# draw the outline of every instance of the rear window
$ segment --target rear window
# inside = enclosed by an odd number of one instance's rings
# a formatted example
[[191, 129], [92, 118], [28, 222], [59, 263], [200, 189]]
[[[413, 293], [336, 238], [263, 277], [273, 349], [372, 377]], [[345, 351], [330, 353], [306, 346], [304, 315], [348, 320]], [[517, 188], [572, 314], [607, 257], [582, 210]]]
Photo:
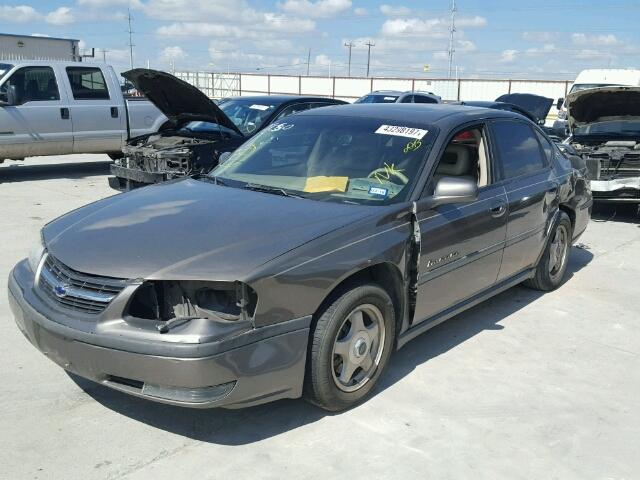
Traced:
[[522, 122], [506, 120], [500, 120], [493, 123], [492, 130], [494, 141], [497, 146], [503, 178], [509, 179], [536, 172], [543, 169], [546, 165], [539, 142], [533, 129], [528, 125]]
[[104, 76], [99, 68], [85, 67], [68, 67], [66, 70], [73, 94], [74, 100], [110, 100], [109, 93]]

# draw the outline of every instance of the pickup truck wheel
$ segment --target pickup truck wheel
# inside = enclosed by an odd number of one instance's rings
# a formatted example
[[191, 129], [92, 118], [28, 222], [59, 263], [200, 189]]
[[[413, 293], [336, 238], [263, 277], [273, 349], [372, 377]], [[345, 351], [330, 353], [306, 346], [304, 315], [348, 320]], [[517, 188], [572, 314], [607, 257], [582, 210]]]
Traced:
[[344, 292], [319, 314], [318, 320], [311, 335], [308, 356], [305, 390], [305, 399], [327, 411], [340, 411], [356, 405], [363, 400], [375, 385], [389, 360], [395, 337], [395, 319], [393, 303], [386, 291], [377, 285], [366, 284]]
[[525, 285], [536, 290], [549, 291], [556, 289], [562, 283], [567, 267], [572, 241], [572, 225], [570, 219], [566, 213], [561, 212], [552, 231], [548, 242], [542, 257], [536, 269], [534, 277], [526, 281]]
[[123, 158], [123, 153], [121, 152], [117, 152], [113, 153], [113, 152], [107, 154], [111, 160], [117, 160]]

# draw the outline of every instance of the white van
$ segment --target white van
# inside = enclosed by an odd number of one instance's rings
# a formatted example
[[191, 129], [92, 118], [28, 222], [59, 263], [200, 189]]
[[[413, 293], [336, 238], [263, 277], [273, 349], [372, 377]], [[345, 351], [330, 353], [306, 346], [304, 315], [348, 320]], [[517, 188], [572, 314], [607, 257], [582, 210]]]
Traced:
[[[580, 72], [571, 87], [568, 93], [572, 93], [583, 90], [602, 87], [613, 86], [640, 86], [640, 70], [636, 69], [588, 69]], [[558, 118], [554, 123], [553, 129], [558, 132], [566, 132], [567, 128], [567, 111], [563, 107], [564, 97], [557, 100]]]

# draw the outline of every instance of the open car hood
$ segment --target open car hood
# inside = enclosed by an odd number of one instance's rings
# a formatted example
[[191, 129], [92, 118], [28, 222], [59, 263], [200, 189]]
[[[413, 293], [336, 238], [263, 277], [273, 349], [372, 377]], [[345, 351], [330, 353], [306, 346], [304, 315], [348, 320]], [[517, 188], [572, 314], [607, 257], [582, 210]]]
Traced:
[[138, 68], [122, 73], [123, 77], [129, 81], [141, 92], [176, 125], [196, 120], [214, 123], [230, 129], [244, 136], [227, 115], [200, 90], [168, 73], [149, 69]]
[[553, 103], [553, 99], [537, 95], [524, 93], [503, 94], [494, 101], [512, 104], [529, 113], [534, 118], [537, 123], [542, 123], [545, 121]]
[[614, 87], [603, 87], [578, 91], [568, 95], [565, 101], [567, 109], [569, 126], [571, 130], [575, 128], [598, 122], [610, 120], [640, 120], [640, 87], [633, 87], [618, 86]]

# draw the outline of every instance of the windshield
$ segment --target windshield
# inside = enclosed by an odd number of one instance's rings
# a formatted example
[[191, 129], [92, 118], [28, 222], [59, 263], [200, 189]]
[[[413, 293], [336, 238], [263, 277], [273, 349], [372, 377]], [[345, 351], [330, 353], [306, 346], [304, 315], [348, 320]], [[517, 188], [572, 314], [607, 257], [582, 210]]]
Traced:
[[4, 63], [0, 63], [0, 80], [2, 79], [7, 72], [13, 68], [13, 65]]
[[632, 120], [616, 120], [591, 123], [587, 125], [574, 128], [574, 135], [578, 136], [595, 135], [603, 135], [621, 137], [636, 137], [640, 136], [640, 119], [636, 119]]
[[215, 123], [200, 121], [192, 121], [187, 124], [179, 130], [193, 133], [216, 134], [222, 133], [228, 135], [236, 137], [243, 138], [235, 131], [229, 128], [220, 125]]
[[281, 103], [276, 101], [276, 103], [261, 99], [259, 100], [248, 98], [250, 99], [235, 99], [223, 101], [219, 105], [220, 109], [228, 116], [243, 134], [250, 135], [261, 129], [264, 123]]
[[598, 88], [613, 86], [621, 86], [617, 84], [599, 84], [593, 83], [595, 84], [574, 84], [571, 89], [569, 93], [572, 93], [584, 90]]
[[404, 200], [413, 186], [437, 134], [436, 127], [411, 122], [383, 121], [370, 118], [314, 115], [305, 115], [293, 118], [288, 117], [266, 128], [233, 153], [229, 159], [210, 173], [215, 180], [226, 185], [240, 188], [267, 187], [278, 190], [279, 194], [289, 194], [318, 200], [365, 204], [389, 204]]
[[376, 94], [371, 94], [360, 98], [353, 103], [395, 103], [399, 97], [398, 95], [388, 94], [390, 95]]

